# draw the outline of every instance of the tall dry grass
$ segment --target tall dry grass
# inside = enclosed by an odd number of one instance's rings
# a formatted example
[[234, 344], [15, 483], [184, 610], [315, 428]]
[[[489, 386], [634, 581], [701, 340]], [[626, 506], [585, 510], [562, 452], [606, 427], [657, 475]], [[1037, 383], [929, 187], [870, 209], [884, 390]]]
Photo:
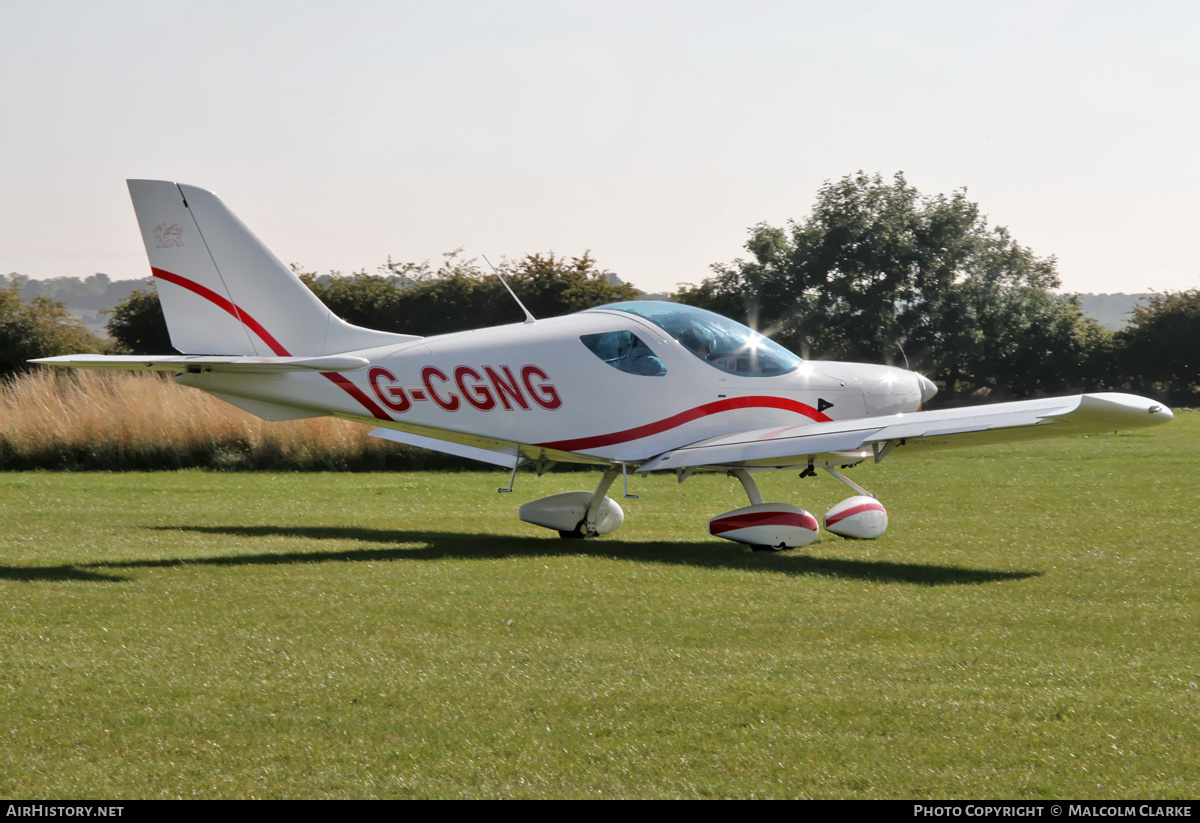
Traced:
[[457, 461], [368, 436], [370, 427], [327, 417], [279, 422], [266, 422], [199, 390], [182, 387], [166, 376], [151, 373], [62, 371], [45, 368], [7, 378], [0, 389], [0, 469], [134, 470], [206, 467], [225, 469], [314, 470], [360, 470], [405, 469], [459, 465]]

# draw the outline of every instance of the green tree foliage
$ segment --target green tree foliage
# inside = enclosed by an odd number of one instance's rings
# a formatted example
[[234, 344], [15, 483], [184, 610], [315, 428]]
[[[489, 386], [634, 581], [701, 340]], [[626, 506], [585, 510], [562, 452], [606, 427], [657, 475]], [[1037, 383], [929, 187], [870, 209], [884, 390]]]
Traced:
[[[386, 263], [377, 274], [357, 273], [352, 275], [300, 273], [301, 278], [334, 313], [349, 323], [375, 329], [425, 336], [521, 321], [525, 318], [496, 275], [483, 269], [473, 260], [463, 260], [457, 251], [446, 254], [436, 270], [428, 263]], [[606, 303], [635, 299], [640, 292], [599, 268], [587, 252], [581, 257], [530, 254], [516, 261], [502, 261], [498, 267], [535, 317], [555, 316]], [[157, 292], [137, 290], [113, 309], [107, 329], [119, 352], [133, 354], [164, 354], [173, 352]]]
[[114, 350], [120, 354], [154, 355], [172, 354], [176, 351], [171, 345], [167, 327], [157, 292], [152, 288], [145, 290], [135, 290], [111, 310], [107, 330], [114, 343]]
[[[408, 334], [431, 335], [523, 321], [524, 316], [495, 274], [484, 270], [473, 260], [463, 260], [458, 250], [447, 254], [436, 271], [427, 263], [396, 263], [390, 260], [378, 275], [360, 273], [347, 277], [301, 274], [302, 279], [339, 316], [356, 325]], [[530, 254], [516, 261], [502, 261], [498, 267], [535, 318], [556, 316], [611, 302], [634, 299], [640, 294], [635, 288], [615, 280], [611, 273], [599, 268], [588, 252], [581, 257], [557, 257], [552, 254]]]
[[1146, 305], [1134, 308], [1130, 325], [1117, 334], [1120, 370], [1132, 390], [1155, 394], [1176, 403], [1194, 404], [1200, 401], [1200, 288], [1175, 293], [1157, 294], [1150, 297]]
[[753, 257], [713, 266], [713, 276], [696, 286], [683, 287], [677, 299], [747, 321], [804, 356], [908, 364], [941, 382], [946, 395], [967, 394], [983, 389], [1003, 394], [1025, 395], [1067, 388], [1087, 381], [1099, 364], [1094, 347], [1102, 348], [1106, 332], [1083, 318], [1075, 299], [1051, 293], [1059, 284], [1053, 258], [1038, 258], [1001, 227], [992, 227], [962, 189], [950, 195], [923, 196], [898, 173], [890, 182], [861, 172], [823, 185], [811, 216], [781, 228], [762, 223], [752, 228], [746, 247]]
[[102, 347], [101, 341], [93, 335], [77, 320], [71, 316], [62, 303], [40, 295], [27, 302], [21, 298], [21, 282], [14, 280], [6, 288], [0, 289], [0, 374], [7, 374], [30, 368], [26, 361], [31, 359], [77, 353], [98, 353]]

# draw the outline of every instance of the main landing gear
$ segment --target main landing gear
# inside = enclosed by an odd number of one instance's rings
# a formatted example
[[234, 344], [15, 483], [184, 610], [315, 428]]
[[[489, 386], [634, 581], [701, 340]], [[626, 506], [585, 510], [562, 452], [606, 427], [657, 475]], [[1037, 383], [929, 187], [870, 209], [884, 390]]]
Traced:
[[[784, 503], [764, 503], [749, 470], [733, 469], [728, 473], [741, 482], [752, 505], [711, 518], [708, 531], [715, 536], [749, 545], [757, 551], [776, 550], [803, 547], [814, 541], [819, 533], [818, 521], [814, 516], [800, 507]], [[873, 539], [883, 534], [887, 527], [887, 512], [874, 496], [830, 466], [822, 466], [836, 478], [860, 493], [839, 503], [828, 511], [822, 519], [825, 530], [843, 537], [861, 539]], [[805, 474], [813, 472], [811, 466]]]
[[[732, 469], [727, 473], [741, 482], [751, 505], [719, 515], [709, 520], [709, 534], [748, 545], [757, 550], [780, 550], [806, 546], [817, 538], [821, 526], [831, 533], [847, 538], [873, 539], [885, 533], [888, 522], [886, 510], [871, 493], [847, 478], [831, 465], [820, 465], [830, 474], [859, 493], [835, 505], [820, 520], [800, 507], [784, 503], [764, 503], [750, 470], [742, 468]], [[519, 508], [520, 520], [558, 531], [562, 538], [589, 538], [613, 532], [623, 524], [624, 514], [619, 504], [605, 495], [619, 475], [625, 482], [625, 498], [637, 498], [628, 494], [628, 478], [624, 464], [607, 469], [593, 492], [581, 491], [563, 493], [526, 503]], [[811, 465], [802, 476], [815, 475], [815, 468]], [[681, 483], [689, 474], [685, 472], [679, 478]]]

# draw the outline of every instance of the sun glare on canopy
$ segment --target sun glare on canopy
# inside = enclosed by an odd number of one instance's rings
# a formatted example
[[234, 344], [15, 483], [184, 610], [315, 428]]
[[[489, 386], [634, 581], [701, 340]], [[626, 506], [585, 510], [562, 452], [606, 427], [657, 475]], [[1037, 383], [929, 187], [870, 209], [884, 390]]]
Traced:
[[617, 310], [636, 315], [657, 325], [698, 358], [726, 373], [742, 376], [775, 376], [789, 373], [799, 368], [803, 361], [790, 351], [744, 325], [709, 311], [681, 304], [653, 301], [630, 301], [600, 306], [596, 310]]

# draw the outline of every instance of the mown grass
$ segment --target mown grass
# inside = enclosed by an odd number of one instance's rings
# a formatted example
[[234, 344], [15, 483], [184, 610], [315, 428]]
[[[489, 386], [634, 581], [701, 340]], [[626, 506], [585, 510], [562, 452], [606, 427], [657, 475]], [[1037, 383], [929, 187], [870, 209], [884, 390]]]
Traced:
[[[1197, 559], [1200, 415], [1181, 412], [1170, 426], [1140, 434], [892, 458], [853, 472], [888, 505], [893, 526], [879, 542], [850, 542], [827, 536], [803, 551], [764, 555], [704, 535], [706, 518], [744, 504], [736, 481], [718, 477], [635, 478], [623, 530], [599, 541], [563, 541], [515, 519], [519, 502], [592, 484], [579, 474], [518, 477], [516, 495], [495, 494], [503, 473], [290, 474], [205, 472], [0, 474], [0, 587], [5, 618], [0, 624], [0, 794], [10, 797], [942, 797], [1194, 798], [1200, 767]], [[762, 479], [763, 495], [821, 511], [846, 495], [836, 482], [776, 474]]]

